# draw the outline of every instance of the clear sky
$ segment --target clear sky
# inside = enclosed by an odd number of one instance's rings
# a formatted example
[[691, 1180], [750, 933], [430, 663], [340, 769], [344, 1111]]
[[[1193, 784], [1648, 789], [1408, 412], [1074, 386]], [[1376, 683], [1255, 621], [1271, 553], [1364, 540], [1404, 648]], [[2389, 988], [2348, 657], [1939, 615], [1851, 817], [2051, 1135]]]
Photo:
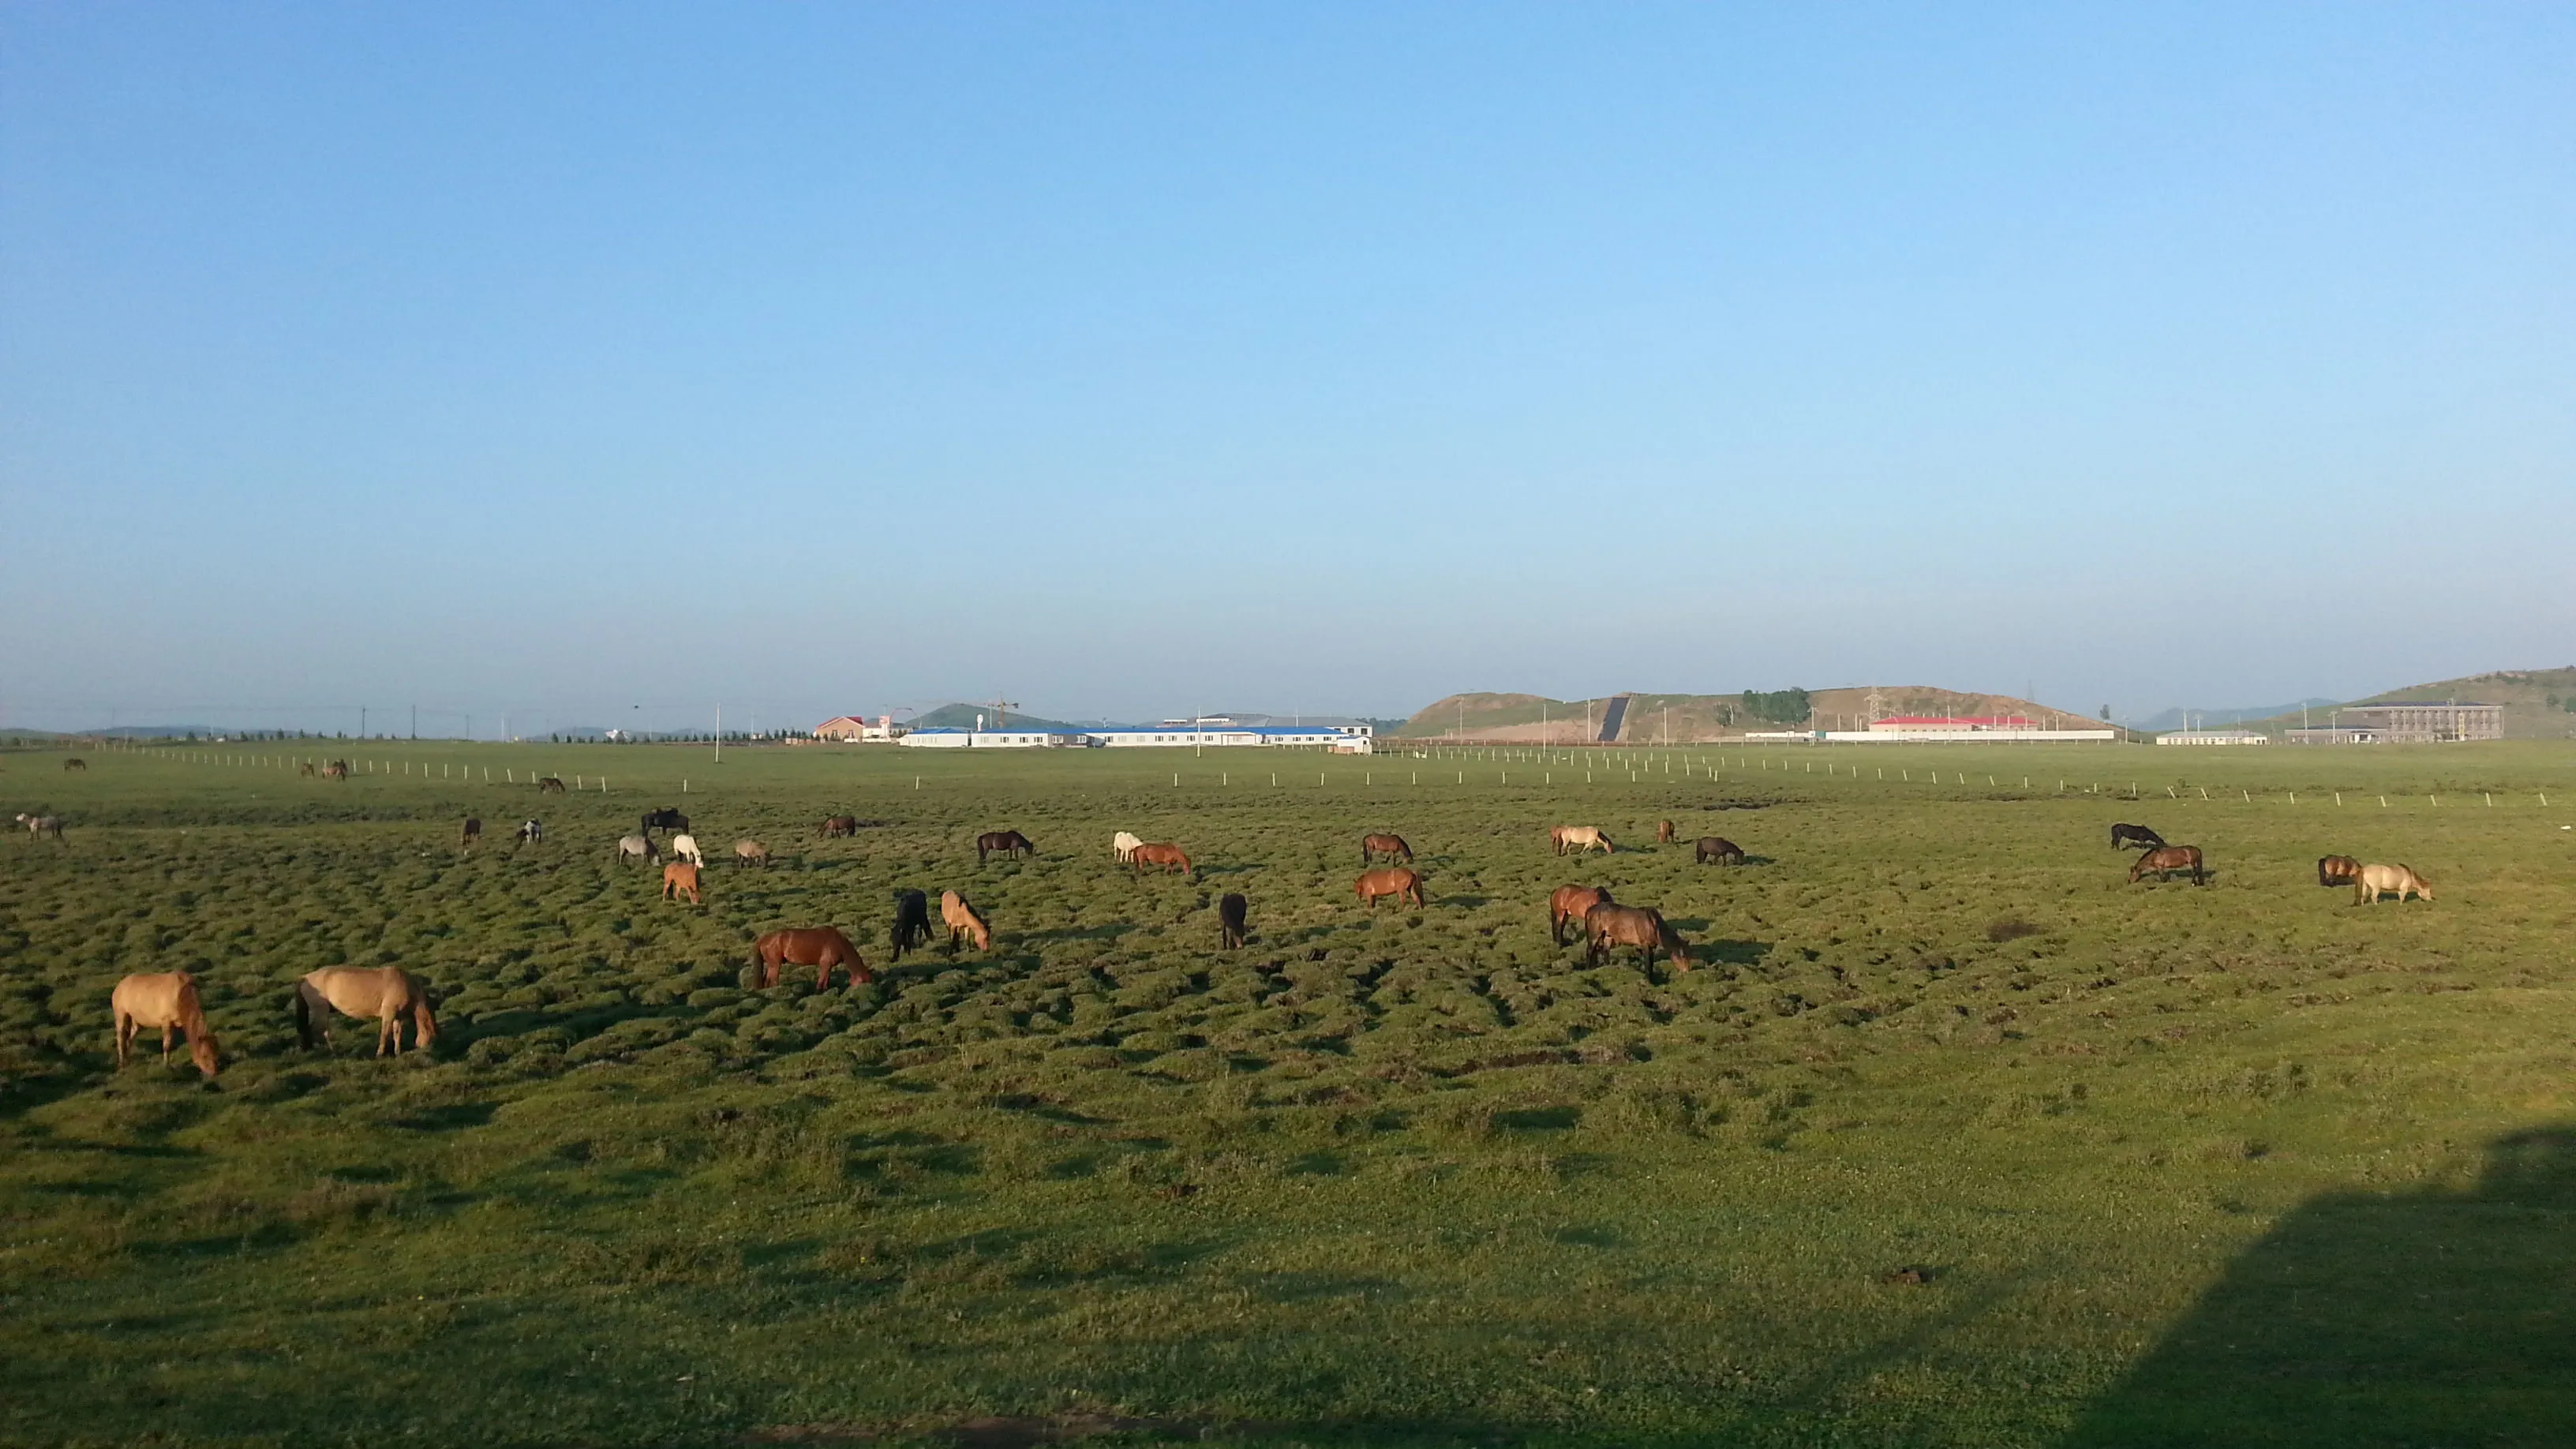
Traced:
[[327, 704], [564, 723], [786, 721], [1003, 693], [1049, 715], [1139, 717], [1197, 707], [1400, 714], [1458, 688], [1598, 693], [1914, 682], [2022, 693], [2076, 709], [2265, 703], [2576, 657], [2576, 6], [2531, 5], [265, 5], [8, 3], [0, 25], [0, 724], [90, 726], [120, 716], [328, 725]]

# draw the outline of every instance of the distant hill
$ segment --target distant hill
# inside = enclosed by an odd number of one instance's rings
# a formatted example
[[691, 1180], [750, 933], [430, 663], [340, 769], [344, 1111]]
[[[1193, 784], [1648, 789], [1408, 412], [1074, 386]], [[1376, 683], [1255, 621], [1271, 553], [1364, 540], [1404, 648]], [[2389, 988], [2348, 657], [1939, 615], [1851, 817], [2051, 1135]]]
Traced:
[[[2383, 703], [2464, 702], [2503, 704], [2506, 738], [2568, 738], [2576, 729], [2576, 666], [2552, 669], [2498, 671], [2400, 688], [2365, 698], [2310, 708], [2310, 723], [2326, 725], [2334, 708]], [[2293, 707], [2271, 716], [2244, 721], [2245, 727], [2274, 733], [2301, 724], [2299, 709]]]
[[974, 729], [979, 715], [986, 716], [986, 729], [1003, 728], [1038, 731], [1073, 731], [1086, 727], [1014, 711], [1009, 713], [1004, 725], [996, 725], [991, 718], [994, 713], [993, 706], [953, 703], [925, 712], [907, 723], [910, 728], [935, 728]]
[[[1462, 737], [1489, 740], [1583, 742], [1596, 733], [1614, 697], [1567, 701], [1526, 694], [1480, 692], [1449, 696], [1414, 714], [1395, 735], [1415, 739]], [[1808, 691], [1818, 725], [1827, 728], [1862, 728], [1870, 716], [1869, 696], [1874, 692], [1886, 714], [1986, 716], [2020, 715], [2056, 728], [2102, 728], [2098, 720], [2013, 697], [1909, 685], [1820, 689]], [[1742, 693], [1717, 695], [1637, 693], [1628, 697], [1615, 742], [1625, 744], [1696, 743], [1740, 736], [1748, 730], [1776, 730], [1792, 726], [1755, 717]]]
[[2146, 718], [2121, 721], [2125, 726], [2144, 732], [2154, 733], [2185, 728], [2187, 716], [2192, 727], [2221, 728], [2261, 719], [2297, 716], [2302, 708], [2331, 708], [2342, 702], [2323, 698], [2312, 698], [2283, 705], [2223, 708], [2180, 707], [2167, 709]]

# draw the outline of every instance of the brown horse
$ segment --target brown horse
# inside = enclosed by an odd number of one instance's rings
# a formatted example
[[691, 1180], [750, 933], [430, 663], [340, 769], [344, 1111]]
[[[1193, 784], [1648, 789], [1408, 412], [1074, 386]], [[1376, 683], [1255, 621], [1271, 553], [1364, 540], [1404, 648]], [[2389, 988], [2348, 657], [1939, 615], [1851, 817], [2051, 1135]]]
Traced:
[[835, 927], [785, 928], [764, 934], [755, 941], [752, 965], [758, 973], [757, 982], [762, 989], [777, 986], [782, 963], [817, 967], [816, 990], [828, 989], [833, 967], [845, 967], [853, 987], [873, 981], [857, 948]]
[[1676, 842], [1677, 835], [1675, 823], [1668, 819], [1659, 822], [1656, 839], [1658, 845], [1668, 845]]
[[1656, 953], [1663, 952], [1677, 971], [1687, 972], [1691, 966], [1685, 945], [1655, 909], [1603, 903], [1585, 914], [1586, 967], [1598, 965], [1601, 959], [1621, 947], [1634, 947], [1641, 953], [1641, 964], [1650, 970]]
[[2356, 885], [2363, 867], [2362, 863], [2351, 856], [2330, 855], [2317, 860], [2318, 883], [2322, 887], [2343, 887]]
[[1161, 867], [1164, 874], [1176, 869], [1187, 878], [1195, 877], [1192, 864], [1187, 854], [1177, 844], [1161, 843], [1148, 843], [1137, 846], [1131, 853], [1131, 861], [1138, 875], [1148, 866]]
[[1743, 850], [1728, 839], [1713, 837], [1701, 837], [1695, 844], [1695, 864], [1706, 864], [1714, 862], [1730, 865], [1743, 865], [1745, 858]]
[[1604, 853], [1615, 853], [1615, 847], [1609, 836], [1597, 827], [1587, 826], [1557, 826], [1550, 830], [1553, 851], [1560, 856], [1597, 848]]
[[1355, 884], [1356, 893], [1362, 905], [1372, 907], [1379, 896], [1390, 896], [1409, 901], [1418, 908], [1425, 904], [1421, 875], [1409, 867], [1392, 867], [1367, 871], [1359, 876]]
[[413, 1019], [413, 1049], [426, 1050], [434, 1044], [438, 1029], [427, 993], [420, 983], [397, 967], [376, 968], [328, 967], [308, 974], [297, 985], [295, 1003], [299, 1040], [308, 1051], [316, 1041], [315, 1015], [320, 1014], [319, 1040], [327, 1048], [331, 1042], [329, 1023], [332, 1011], [360, 1020], [374, 1018], [379, 1024], [377, 1055], [402, 1054], [401, 1016], [407, 1012]]
[[480, 841], [482, 833], [482, 821], [478, 818], [468, 817], [462, 824], [460, 831], [460, 848], [469, 849]]
[[126, 975], [113, 990], [111, 1006], [115, 1024], [117, 1065], [120, 1072], [127, 1065], [131, 1043], [140, 1030], [158, 1028], [162, 1034], [162, 1060], [167, 1067], [174, 1028], [186, 1034], [192, 1060], [205, 1079], [213, 1080], [222, 1064], [217, 1043], [206, 1022], [193, 976], [183, 972]]
[[310, 761], [302, 763], [299, 768], [299, 777], [314, 777], [316, 773], [316, 768]]
[[732, 850], [737, 867], [756, 864], [765, 871], [771, 858], [764, 844], [754, 839], [737, 840]]
[[1228, 893], [1220, 899], [1219, 908], [1222, 948], [1230, 951], [1243, 946], [1248, 934], [1247, 917], [1248, 905], [1245, 897], [1239, 893]]
[[977, 840], [979, 866], [985, 862], [988, 855], [996, 852], [1011, 856], [1034, 854], [1034, 845], [1017, 830], [1003, 830], [980, 835]]
[[663, 865], [661, 899], [674, 900], [678, 895], [685, 894], [692, 905], [702, 905], [699, 876], [701, 868], [698, 864], [675, 861]]
[[825, 818], [819, 827], [819, 832], [822, 838], [841, 838], [854, 836], [858, 828], [858, 823], [855, 817], [846, 815], [839, 815]]
[[2136, 883], [2146, 872], [2155, 871], [2161, 880], [2169, 880], [2172, 874], [2181, 871], [2189, 871], [2196, 885], [2204, 885], [2206, 881], [2202, 852], [2196, 845], [2158, 847], [2144, 852], [2133, 866], [2129, 876], [2129, 883]]
[[536, 784], [540, 793], [567, 794], [567, 787], [559, 777], [548, 776], [537, 779]]
[[1364, 869], [1375, 863], [1379, 856], [1383, 856], [1391, 863], [1399, 859], [1409, 865], [1415, 859], [1409, 846], [1401, 837], [1391, 834], [1370, 834], [1363, 837], [1362, 849]]
[[72, 757], [64, 760], [62, 768], [67, 772], [87, 772], [88, 764], [84, 759], [77, 757]]
[[1564, 927], [1571, 922], [1579, 931], [1586, 914], [1597, 905], [1613, 904], [1612, 896], [1607, 888], [1576, 885], [1558, 887], [1552, 894], [1549, 907], [1551, 939], [1559, 947], [1565, 945]]
[[961, 893], [954, 890], [945, 890], [941, 897], [942, 920], [949, 932], [949, 954], [954, 955], [961, 935], [971, 937], [977, 950], [989, 952], [991, 948], [990, 926]]
[[2404, 864], [2392, 866], [2372, 864], [2361, 867], [2357, 873], [2355, 904], [2375, 904], [2383, 893], [2395, 892], [2402, 904], [2410, 893], [2430, 903], [2434, 898], [2431, 884]]
[[[326, 763], [321, 770], [321, 776], [325, 779], [345, 781], [349, 778], [350, 770], [348, 762], [344, 760], [334, 760]], [[558, 780], [554, 786], [559, 793], [562, 788]]]

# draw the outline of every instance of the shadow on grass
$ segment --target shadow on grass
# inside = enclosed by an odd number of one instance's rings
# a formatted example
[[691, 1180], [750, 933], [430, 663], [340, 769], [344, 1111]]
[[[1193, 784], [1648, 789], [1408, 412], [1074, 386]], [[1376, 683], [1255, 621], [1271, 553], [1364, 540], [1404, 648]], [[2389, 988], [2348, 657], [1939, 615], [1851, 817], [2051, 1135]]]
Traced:
[[2569, 1248], [2576, 1243], [2576, 1124], [2513, 1133], [2490, 1144], [2484, 1177], [2471, 1192], [2332, 1196], [2303, 1205], [2240, 1259], [2125, 1380], [2088, 1407], [2060, 1449], [2209, 1443], [2315, 1446], [2461, 1444], [2534, 1446], [2576, 1444], [2576, 1310], [2569, 1307]]

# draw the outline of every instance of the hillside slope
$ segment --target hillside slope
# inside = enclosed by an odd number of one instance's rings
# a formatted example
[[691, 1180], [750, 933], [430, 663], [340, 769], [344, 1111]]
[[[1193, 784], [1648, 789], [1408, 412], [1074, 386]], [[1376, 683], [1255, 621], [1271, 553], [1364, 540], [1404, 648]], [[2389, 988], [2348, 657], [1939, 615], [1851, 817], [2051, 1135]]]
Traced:
[[[2399, 688], [2345, 703], [2341, 708], [2367, 704], [2456, 701], [2502, 704], [2507, 739], [2566, 738], [2576, 733], [2576, 666], [2551, 669], [2497, 671]], [[2300, 726], [2303, 717], [2295, 710], [2264, 719], [2247, 721], [2243, 727], [2273, 732]], [[2311, 708], [2306, 721], [2320, 726], [2329, 722], [2334, 706]]]
[[[1576, 743], [1592, 740], [1611, 698], [1565, 701], [1530, 694], [1477, 692], [1449, 696], [1422, 709], [1393, 734], [1412, 739], [1465, 738], [1494, 741]], [[1860, 728], [1869, 716], [1869, 696], [1875, 692], [1885, 713], [1977, 716], [2017, 714], [2057, 728], [2101, 728], [2099, 721], [2010, 696], [1910, 685], [1831, 688], [1810, 691], [1817, 724], [1826, 728]], [[1739, 737], [1748, 730], [1773, 730], [1792, 727], [1755, 718], [1746, 707], [1743, 694], [1664, 694], [1639, 692], [1629, 697], [1617, 743], [1641, 745], [1697, 743]]]

